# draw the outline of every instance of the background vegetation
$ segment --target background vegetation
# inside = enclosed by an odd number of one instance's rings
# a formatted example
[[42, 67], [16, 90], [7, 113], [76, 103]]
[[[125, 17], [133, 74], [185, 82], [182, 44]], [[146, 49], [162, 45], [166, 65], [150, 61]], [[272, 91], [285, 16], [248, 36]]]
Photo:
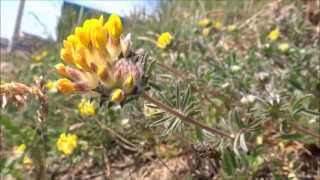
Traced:
[[[48, 115], [39, 122], [39, 101], [31, 96], [24, 105], [18, 106], [9, 103], [1, 112], [1, 157], [0, 161], [1, 177], [22, 179], [39, 177], [42, 169], [46, 169], [45, 174], [52, 179], [91, 179], [105, 177], [113, 179], [286, 179], [319, 179], [320, 152], [319, 137], [320, 78], [319, 23], [311, 20], [319, 11], [319, 7], [313, 9], [302, 1], [180, 1], [176, 1], [160, 1], [159, 9], [152, 15], [141, 13], [134, 13], [125, 19], [124, 31], [132, 34], [134, 50], [148, 53], [150, 62], [155, 61], [149, 78], [150, 84], [149, 94], [174, 109], [210, 127], [216, 128], [228, 134], [229, 138], [211, 133], [198, 127], [191, 125], [145, 101], [142, 97], [121, 107], [110, 107], [100, 104], [99, 100], [79, 95], [67, 95], [56, 92], [48, 82], [54, 82], [59, 77], [52, 67], [60, 61], [59, 53], [62, 39], [54, 46], [44, 46], [32, 53], [16, 52], [9, 54], [1, 54], [1, 62], [12, 68], [0, 73], [2, 84], [13, 81], [31, 85], [41, 78], [47, 88], [45, 95], [48, 101]], [[56, 143], [61, 133], [77, 134], [78, 144], [72, 155], [66, 156], [57, 149]], [[173, 37], [170, 45], [163, 49], [156, 47], [157, 37], [164, 32], [169, 32]], [[84, 115], [80, 113], [79, 104], [82, 99], [91, 100], [95, 108], [95, 113]], [[20, 144], [27, 145], [23, 155], [17, 158], [14, 154]], [[76, 21], [73, 14], [68, 12], [61, 17]], [[279, 31], [279, 37], [275, 38], [269, 37], [271, 32]], [[24, 158], [27, 154], [33, 163], [25, 163]], [[211, 23], [202, 25], [206, 17]], [[65, 25], [60, 24], [61, 31], [65, 32]]]

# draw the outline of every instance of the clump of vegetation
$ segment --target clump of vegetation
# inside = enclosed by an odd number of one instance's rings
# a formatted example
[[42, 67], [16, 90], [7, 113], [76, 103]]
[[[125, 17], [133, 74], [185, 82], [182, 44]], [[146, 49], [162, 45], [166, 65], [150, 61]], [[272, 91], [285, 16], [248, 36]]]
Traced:
[[31, 178], [43, 179], [47, 178], [66, 179], [74, 178], [93, 179], [99, 177], [118, 179], [236, 179], [319, 179], [320, 152], [320, 112], [319, 49], [320, 25], [314, 19], [318, 12], [313, 3], [300, 1], [174, 1], [165, 3], [161, 1], [158, 11], [152, 15], [135, 13], [125, 19], [125, 24], [117, 15], [93, 17], [83, 22], [57, 47], [50, 46], [32, 55], [15, 53], [3, 55], [2, 61], [14, 64], [14, 76], [2, 75], [0, 93], [3, 112], [0, 117], [2, 145], [0, 166], [1, 176], [23, 178], [27, 175]]

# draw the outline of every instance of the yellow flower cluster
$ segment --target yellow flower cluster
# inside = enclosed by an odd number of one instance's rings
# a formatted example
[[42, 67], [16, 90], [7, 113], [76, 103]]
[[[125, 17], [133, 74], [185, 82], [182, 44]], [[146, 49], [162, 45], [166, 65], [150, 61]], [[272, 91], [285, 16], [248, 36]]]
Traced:
[[32, 59], [37, 62], [39, 62], [43, 60], [43, 58], [45, 58], [48, 54], [48, 52], [47, 51], [43, 51], [39, 53], [32, 56]]
[[169, 32], [165, 32], [163, 33], [158, 37], [157, 42], [157, 46], [162, 49], [166, 48], [169, 44], [170, 46], [170, 44], [172, 40], [172, 36]]
[[19, 146], [15, 146], [13, 149], [13, 153], [15, 157], [19, 157], [24, 153], [26, 149], [26, 145], [24, 144], [20, 144]]
[[[212, 30], [221, 31], [223, 29], [223, 25], [221, 21], [219, 20], [211, 20], [207, 18], [202, 18], [204, 19], [200, 19], [197, 23], [200, 28], [202, 28], [201, 32], [202, 36], [207, 37], [210, 33]], [[232, 32], [236, 30], [236, 25], [231, 25], [227, 27], [227, 30], [230, 32]]]
[[199, 27], [205, 28], [206, 27], [211, 23], [209, 19], [208, 18], [204, 18], [200, 20], [199, 20], [197, 24], [198, 24]]
[[238, 27], [234, 24], [227, 26], [227, 30], [230, 32], [234, 32], [237, 28]]
[[275, 41], [279, 38], [280, 34], [279, 28], [277, 28], [273, 30], [268, 34], [268, 37], [271, 41]]
[[67, 156], [71, 155], [77, 146], [78, 142], [78, 139], [76, 135], [74, 134], [68, 134], [62, 133], [56, 143], [58, 150], [62, 152]]
[[217, 30], [221, 30], [222, 28], [222, 24], [220, 20], [216, 20], [212, 22], [213, 29], [214, 28]]
[[87, 101], [83, 99], [82, 99], [78, 105], [78, 109], [81, 116], [94, 116], [96, 114], [96, 110], [95, 105], [91, 102]]
[[[19, 146], [15, 146], [13, 149], [13, 154], [15, 158], [19, 158], [24, 154], [26, 149], [26, 145], [24, 144], [20, 144]], [[22, 160], [22, 164], [26, 166], [32, 166], [33, 162], [32, 161], [28, 155], [25, 155]]]
[[[118, 15], [112, 14], [105, 23], [102, 15], [99, 19], [89, 19], [84, 22], [82, 26], [76, 27], [74, 34], [69, 35], [64, 41], [64, 45], [61, 51], [61, 57], [64, 61], [64, 62], [74, 67], [66, 66], [61, 63], [57, 64], [55, 67], [60, 74], [66, 77], [58, 80], [57, 85], [58, 90], [65, 93], [73, 93], [77, 92], [86, 93], [91, 93], [100, 85], [107, 89], [116, 97], [110, 99], [119, 103], [123, 100], [126, 94], [130, 94], [141, 78], [143, 72], [142, 67], [132, 62], [120, 57], [126, 57], [129, 48], [131, 44], [131, 37], [129, 33], [125, 38], [122, 34], [123, 29], [121, 19]], [[124, 97], [120, 98], [121, 94]]]
[[54, 81], [48, 80], [50, 81], [47, 81], [46, 85], [45, 83], [45, 87], [46, 87], [48, 91], [53, 93], [57, 91], [57, 83]]

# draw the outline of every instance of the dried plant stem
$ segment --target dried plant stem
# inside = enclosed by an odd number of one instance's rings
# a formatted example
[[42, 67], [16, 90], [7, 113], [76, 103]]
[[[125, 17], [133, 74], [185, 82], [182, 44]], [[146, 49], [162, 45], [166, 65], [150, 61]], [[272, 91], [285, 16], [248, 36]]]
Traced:
[[313, 132], [313, 131], [309, 129], [305, 129], [301, 127], [295, 123], [293, 123], [292, 126], [295, 130], [299, 131], [305, 134], [307, 134], [316, 138], [320, 140], [320, 135], [315, 132]]
[[162, 63], [158, 62], [155, 63], [158, 65], [162, 68], [169, 71], [175, 75], [179, 77], [183, 77], [186, 72], [182, 72], [177, 70], [174, 68]]
[[234, 136], [220, 130], [210, 127], [207, 126], [187, 116], [186, 116], [180, 112], [164, 104], [158, 100], [152, 97], [148, 94], [145, 91], [143, 94], [144, 99], [152, 103], [157, 106], [161, 109], [177, 117], [187, 123], [192, 124], [198, 127], [207, 131], [225, 138], [232, 139], [234, 139]]
[[110, 128], [106, 126], [97, 119], [95, 119], [96, 123], [100, 126], [100, 128], [106, 131], [115, 137], [119, 139], [122, 143], [120, 145], [125, 148], [125, 149], [130, 150], [135, 152], [138, 151], [137, 147], [135, 146], [137, 145], [135, 145], [125, 138]]

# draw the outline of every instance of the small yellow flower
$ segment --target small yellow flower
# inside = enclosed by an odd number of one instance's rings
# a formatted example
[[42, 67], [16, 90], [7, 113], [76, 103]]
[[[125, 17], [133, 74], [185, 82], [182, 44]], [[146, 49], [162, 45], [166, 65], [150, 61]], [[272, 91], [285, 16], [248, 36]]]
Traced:
[[221, 21], [217, 20], [213, 21], [212, 27], [216, 29], [217, 30], [221, 30], [222, 29], [222, 25]]
[[126, 93], [128, 93], [132, 91], [135, 85], [134, 79], [131, 73], [130, 73], [127, 77], [123, 83], [123, 88]]
[[263, 136], [258, 136], [256, 139], [256, 144], [259, 145], [263, 144]]
[[198, 26], [203, 28], [209, 25], [210, 24], [210, 20], [208, 18], [204, 18], [198, 21]]
[[287, 52], [289, 48], [289, 44], [287, 43], [280, 43], [282, 44], [278, 44], [278, 48], [281, 52], [286, 53]]
[[43, 58], [45, 58], [48, 54], [48, 52], [46, 51], [42, 51], [42, 52], [33, 56], [32, 57], [33, 60], [37, 62], [39, 62], [43, 60]]
[[111, 95], [111, 101], [115, 102], [116, 103], [121, 103], [123, 101], [125, 97], [124, 93], [121, 89], [117, 89], [113, 91]]
[[29, 156], [24, 156], [22, 163], [25, 165], [29, 166], [33, 164], [33, 163]]
[[165, 32], [163, 33], [158, 37], [157, 44], [158, 47], [164, 49], [162, 48], [166, 48], [171, 42], [172, 40], [172, 36], [169, 32]]
[[74, 134], [68, 134], [62, 133], [56, 143], [58, 150], [62, 152], [67, 156], [71, 155], [77, 146], [78, 142], [78, 139], [76, 135]]
[[207, 37], [209, 34], [211, 29], [209, 28], [204, 28], [202, 31], [202, 36]]
[[45, 85], [45, 86], [49, 92], [56, 92], [57, 90], [57, 83], [54, 81], [49, 80]]
[[83, 99], [82, 99], [80, 103], [78, 104], [78, 108], [80, 115], [85, 116], [94, 116], [96, 113], [95, 105], [92, 103]]
[[268, 37], [271, 41], [275, 41], [279, 38], [280, 34], [279, 28], [277, 28], [273, 30], [268, 34]]
[[20, 144], [19, 146], [15, 146], [13, 149], [13, 153], [15, 157], [19, 157], [20, 156], [24, 153], [26, 149], [26, 145], [24, 144]]
[[232, 65], [230, 68], [232, 72], [237, 72], [241, 70], [241, 67], [238, 65]]
[[234, 25], [230, 25], [227, 27], [227, 31], [230, 32], [234, 32], [236, 30], [237, 26], [233, 24]]

